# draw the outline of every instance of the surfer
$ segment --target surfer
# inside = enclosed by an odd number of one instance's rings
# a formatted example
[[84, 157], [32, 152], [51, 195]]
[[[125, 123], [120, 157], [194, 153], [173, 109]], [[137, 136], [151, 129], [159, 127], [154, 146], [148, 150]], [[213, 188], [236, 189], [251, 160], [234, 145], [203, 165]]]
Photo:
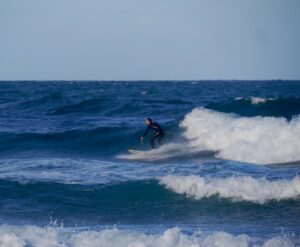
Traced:
[[153, 150], [154, 147], [154, 143], [157, 138], [160, 145], [162, 139], [164, 136], [164, 132], [163, 130], [158, 123], [151, 121], [153, 120], [149, 117], [147, 117], [145, 123], [147, 126], [147, 128], [143, 135], [141, 137], [141, 142], [145, 141], [144, 140], [144, 138], [148, 133], [150, 129], [154, 130], [155, 133], [151, 136], [150, 141], [150, 143]]

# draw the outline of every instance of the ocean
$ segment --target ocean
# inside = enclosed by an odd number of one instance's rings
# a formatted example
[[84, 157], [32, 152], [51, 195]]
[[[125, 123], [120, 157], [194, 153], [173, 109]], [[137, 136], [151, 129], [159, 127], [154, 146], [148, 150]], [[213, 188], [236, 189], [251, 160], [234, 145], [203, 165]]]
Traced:
[[[283, 247], [300, 246], [300, 81], [277, 81], [58, 81], [1, 81], [0, 89], [0, 247], [34, 246], [77, 247], [81, 246], [174, 247], [238, 247]], [[165, 129], [164, 143], [151, 150], [149, 142], [150, 132], [142, 145], [140, 138], [146, 128], [144, 122], [148, 115]], [[130, 153], [128, 149], [139, 150], [143, 152]]]

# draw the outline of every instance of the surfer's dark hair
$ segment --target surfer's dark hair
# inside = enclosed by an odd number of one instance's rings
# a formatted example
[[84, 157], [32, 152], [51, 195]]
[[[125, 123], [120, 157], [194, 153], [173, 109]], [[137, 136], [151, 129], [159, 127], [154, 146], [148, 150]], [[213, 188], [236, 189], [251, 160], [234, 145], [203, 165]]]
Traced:
[[152, 123], [152, 119], [149, 117], [145, 118], [151, 123]]

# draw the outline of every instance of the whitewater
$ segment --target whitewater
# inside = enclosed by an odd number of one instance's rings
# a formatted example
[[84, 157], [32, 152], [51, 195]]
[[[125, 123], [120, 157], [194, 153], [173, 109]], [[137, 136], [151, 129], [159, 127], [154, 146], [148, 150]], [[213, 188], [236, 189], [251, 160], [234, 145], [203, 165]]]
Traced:
[[191, 141], [191, 146], [197, 146], [200, 150], [202, 149], [219, 151], [218, 156], [224, 159], [228, 159], [260, 164], [284, 163], [300, 161], [300, 118], [296, 117], [290, 121], [284, 118], [266, 117], [254, 117], [250, 118], [235, 116], [237, 115], [216, 112], [202, 108], [195, 108], [191, 113], [187, 114], [181, 124], [181, 127], [185, 128], [184, 136]]

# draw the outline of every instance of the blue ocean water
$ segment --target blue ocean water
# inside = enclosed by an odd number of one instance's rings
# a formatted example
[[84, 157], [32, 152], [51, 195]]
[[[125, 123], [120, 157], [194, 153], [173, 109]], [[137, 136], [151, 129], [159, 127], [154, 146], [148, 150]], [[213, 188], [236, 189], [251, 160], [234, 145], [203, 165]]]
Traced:
[[[300, 246], [300, 98], [300, 81], [145, 81], [131, 82], [121, 81], [53, 81], [49, 82], [9, 81], [0, 84], [0, 246], [207, 246]], [[142, 145], [139, 138], [145, 129], [144, 120], [149, 115], [165, 129], [166, 135], [161, 146], [151, 150], [147, 139]], [[139, 153], [129, 153], [128, 149], [143, 150]]]

